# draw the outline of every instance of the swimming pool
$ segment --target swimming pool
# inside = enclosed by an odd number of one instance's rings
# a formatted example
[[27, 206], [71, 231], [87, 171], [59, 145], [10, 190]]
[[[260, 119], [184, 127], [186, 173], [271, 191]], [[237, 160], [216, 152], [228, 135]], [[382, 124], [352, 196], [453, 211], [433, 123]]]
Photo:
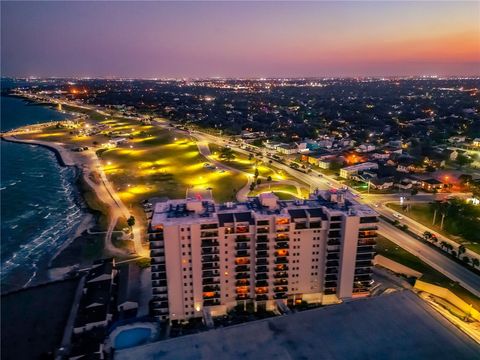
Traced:
[[141, 327], [137, 328], [134, 328], [121, 331], [114, 339], [114, 349], [122, 349], [131, 347], [143, 344], [149, 341], [151, 336], [152, 330], [148, 328]]

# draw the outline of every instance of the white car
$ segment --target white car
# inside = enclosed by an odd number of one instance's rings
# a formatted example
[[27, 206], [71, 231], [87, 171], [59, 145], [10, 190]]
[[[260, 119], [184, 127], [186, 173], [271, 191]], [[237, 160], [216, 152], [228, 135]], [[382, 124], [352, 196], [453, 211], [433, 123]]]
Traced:
[[395, 213], [392, 215], [398, 219], [402, 219], [404, 217], [400, 215], [401, 214]]

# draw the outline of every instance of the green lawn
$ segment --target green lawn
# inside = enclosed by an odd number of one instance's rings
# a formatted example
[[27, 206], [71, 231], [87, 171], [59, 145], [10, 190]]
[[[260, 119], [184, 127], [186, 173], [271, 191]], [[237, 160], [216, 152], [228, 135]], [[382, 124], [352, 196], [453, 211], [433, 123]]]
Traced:
[[480, 310], [480, 299], [456, 283], [451, 280], [441, 273], [432, 268], [417, 257], [413, 255], [384, 237], [378, 235], [376, 248], [377, 253], [422, 273], [423, 273], [421, 280], [447, 288], [465, 301], [471, 304], [478, 310]]
[[[452, 234], [445, 230], [441, 230], [439, 225], [440, 225], [441, 216], [437, 214], [436, 224], [432, 226], [433, 216], [433, 212], [429, 204], [421, 203], [410, 205], [408, 212], [405, 212], [401, 205], [391, 203], [386, 205], [399, 213], [401, 213], [426, 226], [438, 233], [448, 237], [460, 244], [464, 244], [466, 248], [480, 254], [480, 242], [474, 241], [468, 241], [457, 234]], [[450, 227], [449, 218], [445, 217], [445, 228], [447, 229]], [[478, 223], [478, 234], [480, 234], [480, 220]]]

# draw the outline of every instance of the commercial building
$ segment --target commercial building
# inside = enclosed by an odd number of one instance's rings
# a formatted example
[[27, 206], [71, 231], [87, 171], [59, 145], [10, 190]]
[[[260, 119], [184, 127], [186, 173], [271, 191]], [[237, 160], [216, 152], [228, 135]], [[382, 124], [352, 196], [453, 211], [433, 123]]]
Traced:
[[350, 166], [340, 169], [340, 177], [347, 179], [350, 179], [352, 176], [357, 174], [362, 171], [370, 170], [374, 169], [378, 169], [378, 164], [373, 162], [363, 162], [365, 163], [361, 163], [354, 165]]
[[149, 225], [154, 315], [160, 319], [174, 321], [185, 320], [196, 317], [222, 315], [239, 303], [253, 302], [256, 308], [273, 309], [279, 302], [293, 304], [305, 301], [311, 303], [331, 303], [354, 297], [368, 295], [371, 282], [372, 261], [375, 249], [377, 215], [373, 210], [352, 200], [350, 194], [343, 191], [327, 191], [316, 194], [310, 200], [298, 201], [279, 201], [274, 194], [266, 193], [242, 203], [231, 203], [220, 205], [195, 199], [173, 200], [157, 203]]

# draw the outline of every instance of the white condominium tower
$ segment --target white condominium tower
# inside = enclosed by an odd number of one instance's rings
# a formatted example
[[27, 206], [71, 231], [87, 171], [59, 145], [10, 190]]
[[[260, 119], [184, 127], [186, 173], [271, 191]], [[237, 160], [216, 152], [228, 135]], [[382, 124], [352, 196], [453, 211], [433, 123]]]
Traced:
[[349, 193], [342, 191], [325, 191], [316, 193], [310, 200], [292, 201], [281, 201], [272, 193], [266, 193], [242, 203], [229, 203], [222, 205], [196, 199], [172, 200], [157, 203], [149, 225], [154, 315], [160, 319], [174, 321], [202, 317], [206, 310], [212, 316], [225, 314], [229, 309], [240, 303], [253, 302], [255, 307], [274, 308], [279, 301], [288, 304], [297, 304], [303, 301], [310, 303], [331, 303], [350, 298], [369, 295], [378, 218], [376, 213], [367, 206], [358, 204]]

